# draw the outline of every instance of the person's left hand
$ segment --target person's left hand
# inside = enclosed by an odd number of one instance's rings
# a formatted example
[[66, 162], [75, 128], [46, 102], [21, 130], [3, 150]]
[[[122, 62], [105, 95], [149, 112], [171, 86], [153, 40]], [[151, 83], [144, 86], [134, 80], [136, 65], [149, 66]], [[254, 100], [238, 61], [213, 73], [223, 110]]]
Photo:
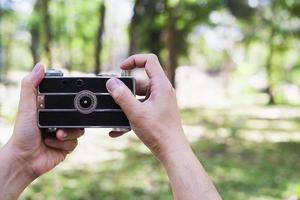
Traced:
[[37, 64], [29, 75], [28, 75], [22, 80], [21, 93], [18, 112], [12, 137], [6, 146], [11, 157], [18, 163], [22, 163], [24, 170], [34, 179], [50, 170], [65, 159], [68, 153], [72, 152], [77, 145], [77, 138], [84, 134], [84, 129], [59, 129], [56, 133], [56, 138], [50, 138], [42, 139], [41, 132], [37, 125], [36, 89], [37, 87], [44, 77], [44, 66], [41, 64]]

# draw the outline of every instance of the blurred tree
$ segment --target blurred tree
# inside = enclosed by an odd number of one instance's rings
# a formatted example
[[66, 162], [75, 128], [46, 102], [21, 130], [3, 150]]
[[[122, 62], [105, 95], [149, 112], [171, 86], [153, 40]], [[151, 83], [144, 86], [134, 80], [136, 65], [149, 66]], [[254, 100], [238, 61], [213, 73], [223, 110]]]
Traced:
[[255, 9], [251, 7], [250, 8], [249, 1], [243, 0], [224, 0], [225, 6], [226, 4], [228, 8], [234, 16], [240, 19], [246, 20], [247, 21], [251, 19], [254, 15], [255, 13]]
[[134, 13], [131, 22], [129, 32], [130, 44], [129, 53], [131, 54], [140, 51], [148, 51], [157, 54], [165, 64], [168, 77], [173, 86], [175, 87], [175, 72], [178, 65], [179, 58], [186, 55], [188, 52], [188, 46], [187, 37], [193, 30], [196, 25], [207, 22], [210, 12], [219, 8], [220, 1], [216, 0], [207, 1], [205, 0], [160, 0], [156, 1], [146, 0], [135, 0]]
[[37, 1], [34, 6], [32, 16], [30, 19], [28, 27], [31, 35], [31, 43], [30, 48], [32, 56], [33, 61], [33, 65], [38, 62], [39, 62], [40, 58], [40, 50], [39, 52], [40, 46], [40, 30], [41, 26], [39, 22], [39, 14], [40, 6], [40, 1]]
[[63, 1], [59, 0], [36, 0], [33, 11], [29, 20], [28, 27], [32, 36], [31, 45], [31, 51], [33, 59], [36, 63], [40, 59], [46, 59], [49, 63], [60, 63], [69, 70], [73, 70], [76, 69], [86, 71], [94, 71], [95, 73], [101, 69], [101, 64], [102, 36], [104, 29], [105, 5], [103, 0], [81, 2], [80, 0], [67, 0]]
[[129, 55], [143, 51], [148, 51], [153, 53], [160, 57], [160, 55], [164, 45], [162, 39], [162, 33], [166, 24], [166, 21], [164, 13], [164, 9], [163, 0], [151, 1], [153, 0], [135, 0], [133, 11], [133, 16], [130, 23], [129, 32]]
[[279, 2], [283, 5], [281, 6], [285, 6], [283, 7], [288, 10], [291, 15], [296, 17], [300, 17], [300, 2], [297, 0], [286, 0], [284, 1], [277, 1]]
[[5, 77], [11, 66], [11, 51], [13, 43], [13, 39], [14, 33], [16, 29], [16, 14], [12, 8], [13, 6], [13, 2], [8, 1], [4, 1], [4, 2], [0, 4], [0, 82], [5, 81]]
[[138, 53], [138, 46], [137, 42], [138, 34], [138, 26], [142, 17], [140, 13], [140, 12], [142, 8], [143, 10], [142, 5], [140, 0], [135, 0], [133, 10], [133, 15], [131, 19], [131, 21], [129, 27], [129, 56], [134, 54]]
[[34, 8], [31, 17], [30, 17], [28, 26], [31, 36], [31, 46], [30, 46], [32, 57], [34, 64], [40, 61], [42, 51], [46, 53], [45, 54], [47, 61], [47, 65], [51, 66], [52, 65], [52, 61], [51, 44], [53, 39], [52, 26], [50, 12], [49, 8], [51, 1], [49, 0], [37, 0], [34, 5]]
[[49, 0], [41, 0], [42, 7], [41, 11], [43, 15], [43, 23], [46, 35], [45, 33], [45, 49], [48, 61], [49, 66], [52, 66], [52, 56], [51, 52], [52, 34], [52, 27], [50, 13], [49, 9], [49, 5], [51, 1]]
[[244, 34], [244, 39], [242, 42], [246, 45], [252, 42], [258, 42], [265, 44], [267, 53], [266, 54], [266, 58], [264, 66], [266, 72], [267, 86], [265, 90], [269, 97], [269, 104], [282, 103], [277, 88], [278, 84], [284, 77], [283, 69], [280, 63], [281, 60], [284, 60], [284, 52], [291, 48], [287, 42], [289, 38], [294, 37], [300, 31], [299, 27], [295, 28], [288, 26], [297, 17], [296, 10], [300, 11], [299, 2], [291, 0], [289, 1], [275, 1], [275, 0], [268, 2], [258, 1], [256, 5], [251, 5], [247, 0], [224, 0], [225, 3], [231, 12], [240, 22], [240, 27]]
[[63, 1], [57, 0], [53, 0], [50, 7], [51, 13], [51, 21], [53, 26], [52, 30], [53, 36], [53, 45], [55, 49], [53, 57], [55, 57], [62, 65], [64, 67], [70, 71], [73, 69], [73, 50], [71, 46], [74, 36], [74, 24], [73, 20], [74, 16], [74, 11], [76, 12], [72, 6], [72, 5], [77, 3], [75, 1], [67, 0]]
[[[167, 73], [167, 74], [172, 85], [175, 87], [175, 76], [176, 68], [178, 65], [178, 58], [179, 50], [178, 45], [184, 41], [176, 41], [177, 39], [181, 39], [185, 40], [187, 38], [181, 38], [179, 37], [180, 31], [178, 26], [177, 25], [179, 18], [181, 15], [178, 9], [180, 8], [179, 2], [177, 5], [173, 2], [169, 0], [164, 0], [165, 8], [167, 14], [166, 41], [166, 46], [168, 50], [167, 61], [166, 65]], [[183, 26], [184, 24], [180, 25]]]
[[102, 39], [103, 34], [105, 25], [105, 13], [106, 9], [105, 5], [105, 1], [104, 0], [100, 3], [99, 10], [99, 21], [97, 33], [95, 47], [95, 68], [94, 72], [95, 74], [99, 74], [101, 71], [101, 56], [102, 48], [103, 44]]
[[[72, 54], [72, 68], [80, 70], [85, 71], [95, 72], [96, 59], [96, 45], [98, 45], [96, 41], [100, 41], [103, 39], [99, 37], [99, 29], [101, 25], [102, 16], [100, 12], [103, 7], [102, 0], [92, 1], [71, 0], [67, 8], [68, 18], [67, 26], [70, 30], [67, 32], [69, 36], [69, 44]], [[102, 50], [103, 43], [101, 42], [100, 46]], [[100, 66], [101, 61], [99, 59], [99, 64]], [[100, 50], [98, 55], [97, 56], [100, 56]], [[99, 70], [100, 72], [100, 67], [99, 65]], [[104, 22], [104, 20], [104, 13], [103, 18]]]

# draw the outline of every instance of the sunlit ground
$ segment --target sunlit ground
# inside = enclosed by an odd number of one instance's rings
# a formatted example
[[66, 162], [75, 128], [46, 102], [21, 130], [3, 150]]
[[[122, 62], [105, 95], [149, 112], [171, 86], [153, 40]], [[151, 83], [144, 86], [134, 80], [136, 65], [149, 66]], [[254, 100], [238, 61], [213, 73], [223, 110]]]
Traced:
[[[300, 136], [299, 132], [300, 108], [289, 106], [263, 107], [264, 96], [251, 96], [259, 102], [251, 103], [242, 100], [246, 98], [241, 94], [239, 99], [236, 95], [233, 100], [225, 97], [221, 82], [214, 80], [215, 85], [211, 87], [202, 87], [199, 91], [201, 81], [192, 77], [187, 84], [184, 80], [184, 73], [180, 73], [178, 79], [178, 96], [185, 132], [196, 154], [206, 168], [224, 199], [235, 200], [242, 200], [246, 199], [255, 200], [295, 199], [300, 198]], [[65, 162], [49, 173], [35, 181], [25, 192], [21, 199], [35, 200], [40, 199], [90, 199], [171, 199], [171, 193], [167, 178], [160, 164], [131, 132], [121, 138], [113, 139], [107, 136], [108, 129], [87, 129], [85, 135], [80, 139], [78, 148], [69, 156]], [[15, 115], [19, 92], [18, 81], [23, 74], [14, 73], [10, 80], [15, 80], [15, 85], [5, 86], [0, 86], [1, 97], [0, 142], [4, 144], [12, 132], [12, 125]], [[186, 108], [190, 104], [194, 108]]]

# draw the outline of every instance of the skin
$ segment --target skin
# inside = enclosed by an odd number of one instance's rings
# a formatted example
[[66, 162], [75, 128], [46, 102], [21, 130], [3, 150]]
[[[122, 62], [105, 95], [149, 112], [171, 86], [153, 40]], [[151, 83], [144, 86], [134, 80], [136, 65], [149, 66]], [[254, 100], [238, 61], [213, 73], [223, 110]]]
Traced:
[[77, 145], [77, 138], [84, 134], [84, 130], [78, 129], [58, 130], [56, 133], [56, 138], [50, 138], [42, 139], [40, 130], [37, 126], [36, 99], [36, 88], [44, 77], [44, 67], [42, 64], [38, 64], [34, 67], [33, 71], [22, 80], [21, 92], [19, 106], [15, 124], [13, 134], [8, 142], [0, 151], [0, 167], [1, 171], [0, 176], [0, 195], [2, 200], [10, 200], [17, 199], [21, 193], [33, 180], [52, 169], [65, 159], [68, 153], [72, 152]]
[[[152, 152], [160, 161], [164, 167], [168, 175], [170, 181], [174, 199], [179, 200], [212, 200], [221, 199], [217, 191], [201, 164], [196, 157], [191, 148], [184, 134], [180, 118], [179, 116], [175, 90], [168, 80], [156, 56], [152, 54], [138, 54], [130, 57], [121, 64], [121, 69], [132, 69], [136, 67], [144, 68], [149, 78], [148, 84], [142, 83], [137, 83], [137, 91], [138, 95], [143, 95], [147, 98], [142, 102], [137, 100], [128, 88], [119, 80], [115, 78], [110, 79], [106, 85], [108, 90], [114, 99], [120, 106], [128, 118], [132, 129], [141, 140]], [[110, 136], [115, 137], [121, 136], [125, 132], [110, 132]]]

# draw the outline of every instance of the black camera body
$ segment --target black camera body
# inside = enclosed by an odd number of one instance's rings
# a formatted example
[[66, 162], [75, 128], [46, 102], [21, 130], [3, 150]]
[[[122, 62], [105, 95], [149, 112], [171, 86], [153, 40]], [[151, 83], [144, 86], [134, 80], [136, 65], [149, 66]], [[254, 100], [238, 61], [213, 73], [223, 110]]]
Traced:
[[[104, 75], [99, 75], [95, 77], [64, 77], [62, 72], [57, 70], [50, 70], [45, 73], [45, 77], [38, 87], [37, 99], [38, 127], [41, 128], [51, 129], [62, 128], [112, 128], [117, 131], [130, 130], [130, 125], [126, 116], [119, 106], [115, 102], [106, 89], [106, 81], [114, 76]], [[132, 92], [135, 96], [135, 79], [128, 75], [128, 71], [123, 71], [121, 76], [115, 78], [120, 79]]]

